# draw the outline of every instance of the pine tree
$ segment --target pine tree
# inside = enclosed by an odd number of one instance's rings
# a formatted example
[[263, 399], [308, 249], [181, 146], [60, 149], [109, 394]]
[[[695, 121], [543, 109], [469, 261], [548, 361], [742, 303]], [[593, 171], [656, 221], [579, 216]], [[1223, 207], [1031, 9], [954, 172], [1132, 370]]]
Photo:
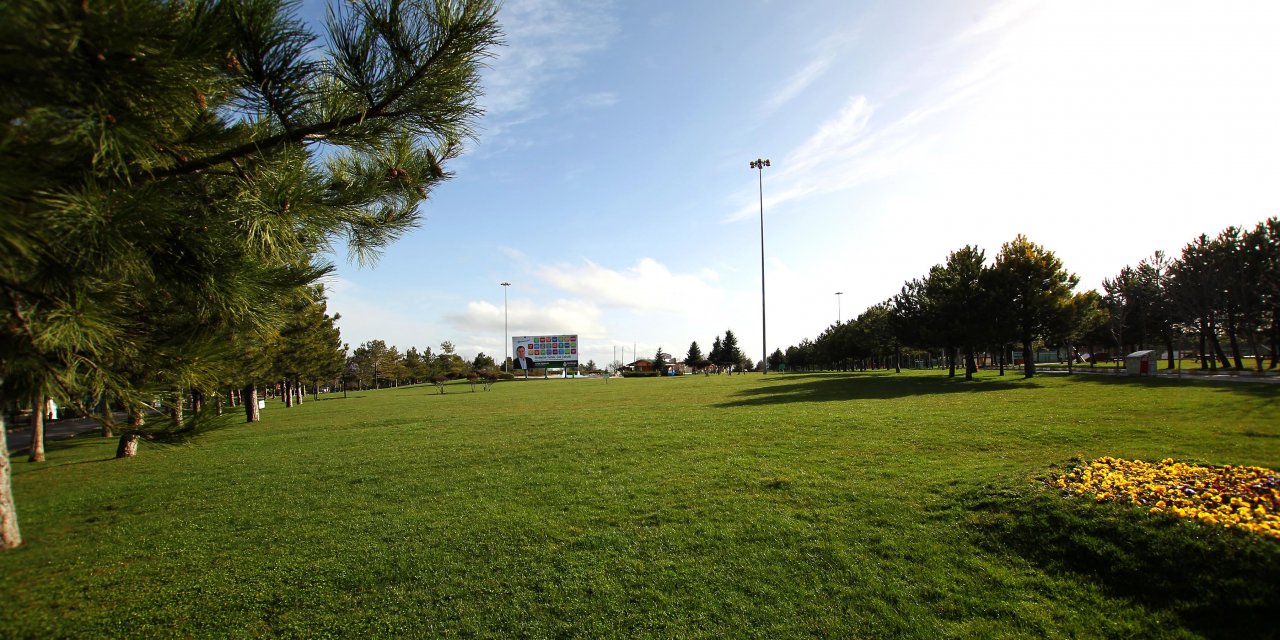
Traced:
[[685, 359], [683, 360], [684, 364], [692, 368], [701, 368], [704, 364], [704, 357], [697, 342], [693, 341], [690, 345]]
[[929, 310], [933, 334], [947, 350], [950, 362], [949, 375], [954, 377], [958, 350], [963, 347], [965, 360], [965, 380], [971, 380], [975, 369], [975, 349], [986, 340], [988, 324], [984, 307], [982, 283], [985, 255], [982, 250], [970, 245], [949, 254], [946, 263], [932, 267], [924, 282], [924, 297], [930, 304]]
[[[363, 262], [417, 223], [417, 206], [447, 175], [442, 165], [459, 154], [477, 115], [478, 65], [500, 36], [491, 0], [440, 3], [373, 0], [332, 11], [325, 51], [294, 15], [295, 5], [274, 0], [174, 3], [161, 0], [97, 0], [76, 5], [54, 0], [0, 3], [0, 79], [0, 208], [0, 352], [7, 398], [33, 398], [50, 390], [64, 400], [109, 393], [135, 412], [158, 389], [176, 397], [210, 384], [225, 344], [251, 345], [281, 318], [287, 293], [314, 282], [332, 267], [316, 258], [339, 239]], [[8, 485], [0, 486], [0, 512], [10, 508]], [[176, 426], [174, 432], [195, 427], [200, 420]]]
[[1072, 290], [1078, 283], [1078, 277], [1066, 271], [1061, 261], [1052, 253], [1019, 234], [1014, 240], [1003, 245], [993, 268], [1003, 286], [1001, 290], [1010, 297], [1004, 301], [1009, 306], [1023, 349], [1025, 377], [1033, 377], [1035, 369], [1032, 347], [1034, 341], [1051, 335], [1055, 327], [1065, 324], [1060, 318], [1071, 313]]
[[731, 330], [727, 329], [720, 344], [720, 360], [716, 363], [723, 366], [735, 365], [736, 366], [741, 364], [745, 358], [738, 345], [736, 337]]

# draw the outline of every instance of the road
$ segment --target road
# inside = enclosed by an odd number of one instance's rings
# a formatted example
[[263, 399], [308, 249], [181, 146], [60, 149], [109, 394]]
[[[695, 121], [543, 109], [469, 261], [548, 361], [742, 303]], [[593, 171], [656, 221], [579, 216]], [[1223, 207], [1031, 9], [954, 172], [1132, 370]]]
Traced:
[[[45, 440], [63, 439], [87, 432], [100, 432], [101, 426], [90, 418], [77, 418], [45, 422]], [[31, 429], [29, 424], [6, 429], [7, 444], [11, 455], [28, 451], [31, 443]]]

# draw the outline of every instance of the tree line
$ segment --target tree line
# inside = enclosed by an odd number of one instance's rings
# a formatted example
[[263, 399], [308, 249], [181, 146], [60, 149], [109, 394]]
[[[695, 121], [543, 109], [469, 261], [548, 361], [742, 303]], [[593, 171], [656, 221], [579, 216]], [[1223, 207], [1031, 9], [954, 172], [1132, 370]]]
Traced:
[[981, 248], [965, 245], [921, 277], [906, 282], [898, 294], [865, 310], [854, 319], [829, 326], [820, 335], [769, 355], [770, 369], [902, 368], [903, 362], [946, 363], [950, 377], [962, 366], [966, 380], [976, 371], [979, 354], [999, 367], [1001, 375], [1014, 360], [1014, 347], [1020, 348], [1024, 377], [1034, 376], [1036, 349], [1065, 350], [1068, 366], [1148, 348], [1163, 347], [1168, 354], [1167, 368], [1175, 367], [1174, 355], [1188, 340], [1199, 346], [1195, 353], [1202, 369], [1245, 369], [1246, 353], [1260, 372], [1269, 355], [1269, 368], [1277, 368], [1280, 356], [1280, 220], [1274, 216], [1247, 230], [1231, 226], [1212, 238], [1204, 234], [1185, 246], [1177, 258], [1159, 252], [1103, 282], [1103, 291], [1074, 291], [1079, 281], [1052, 252], [1020, 235], [1004, 245], [990, 264]]
[[713, 366], [720, 370], [735, 370], [743, 372], [755, 369], [757, 366], [739, 347], [736, 335], [730, 329], [726, 329], [722, 339], [718, 334], [715, 338], [709, 351], [705, 356], [696, 340], [691, 343], [686, 355], [682, 362], [695, 371], [701, 371]]
[[[501, 37], [492, 0], [435, 3], [370, 0], [333, 7], [322, 40], [296, 15], [297, 4], [274, 0], [141, 0], [68, 3], [57, 0], [0, 3], [0, 39], [9, 55], [0, 56], [0, 245], [0, 399], [6, 407], [28, 407], [39, 417], [47, 397], [97, 415], [111, 429], [111, 412], [90, 406], [122, 408], [130, 418], [120, 428], [122, 453], [139, 438], [179, 438], [212, 425], [223, 396], [242, 402], [249, 420], [256, 419], [256, 397], [263, 386], [285, 380], [294, 399], [308, 378], [328, 376], [344, 364], [318, 282], [333, 269], [328, 257], [338, 245], [363, 264], [419, 222], [418, 206], [448, 175], [443, 165], [460, 154], [478, 116], [479, 66]], [[10, 488], [8, 446], [0, 446], [0, 549], [21, 542]], [[170, 415], [166, 420], [147, 416], [159, 398]]]
[[442, 342], [438, 353], [434, 353], [429, 346], [421, 351], [412, 346], [401, 353], [395, 345], [388, 346], [384, 340], [376, 339], [360, 344], [346, 359], [341, 378], [344, 386], [356, 389], [375, 389], [428, 382], [442, 382], [447, 380], [485, 378], [494, 379], [503, 375], [498, 372], [498, 366], [492, 357], [481, 352], [469, 362], [457, 354], [452, 341]]

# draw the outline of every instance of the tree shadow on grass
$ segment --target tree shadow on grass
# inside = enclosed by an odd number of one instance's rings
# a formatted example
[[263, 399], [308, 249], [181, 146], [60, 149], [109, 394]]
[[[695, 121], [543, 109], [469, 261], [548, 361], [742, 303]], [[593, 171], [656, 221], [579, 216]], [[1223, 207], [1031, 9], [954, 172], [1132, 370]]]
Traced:
[[847, 375], [831, 374], [781, 374], [767, 379], [764, 385], [736, 392], [735, 399], [715, 405], [724, 408], [768, 405], [801, 402], [822, 402], [846, 400], [879, 400], [933, 394], [978, 393], [1006, 390], [1039, 388], [1039, 383], [1016, 376], [1002, 378], [978, 377], [971, 381], [964, 381], [961, 374], [953, 380], [940, 371], [937, 376], [902, 375], [886, 372], [873, 372]]
[[1111, 595], [1132, 600], [1152, 610], [1166, 611], [1176, 617], [1190, 630], [1209, 638], [1275, 637], [1280, 608], [1280, 542], [1251, 533], [1183, 521], [1168, 515], [1151, 515], [1133, 506], [1102, 504], [1037, 488], [1023, 491], [986, 489], [963, 496], [959, 502], [965, 507], [968, 527], [982, 547], [1013, 552], [1049, 573], [1068, 574], [1095, 583]]
[[[90, 431], [69, 437], [48, 440], [45, 445], [46, 455], [46, 463], [27, 463], [30, 446], [19, 450], [11, 449], [10, 454], [15, 470], [20, 469], [22, 473], [38, 472], [62, 466], [104, 462], [115, 460], [115, 454], [119, 436], [104, 439], [99, 432]], [[95, 448], [102, 448], [108, 455], [102, 458], [67, 460], [65, 454], [76, 450], [85, 449], [91, 450]]]

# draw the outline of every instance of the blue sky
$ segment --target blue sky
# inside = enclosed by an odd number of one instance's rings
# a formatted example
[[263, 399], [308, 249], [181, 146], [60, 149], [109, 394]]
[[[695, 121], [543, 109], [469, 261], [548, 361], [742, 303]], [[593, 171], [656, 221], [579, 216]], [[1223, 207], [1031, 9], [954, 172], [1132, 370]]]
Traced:
[[[586, 357], [604, 365], [618, 346], [647, 358], [660, 346], [681, 357], [695, 339], [706, 351], [715, 337], [732, 328], [748, 356], [761, 357], [760, 204], [752, 159], [769, 158], [763, 185], [769, 352], [815, 336], [838, 316], [851, 318], [968, 243], [983, 247], [990, 258], [1019, 232], [1057, 253], [1086, 289], [1158, 249], [1175, 252], [1194, 236], [1276, 215], [1280, 188], [1280, 7], [1277, 3], [1099, 2], [855, 2], [851, 0], [658, 2], [507, 0], [500, 11], [507, 42], [484, 74], [486, 115], [468, 152], [449, 167], [456, 175], [423, 205], [423, 226], [391, 247], [374, 268], [360, 268], [340, 257], [329, 295], [347, 343], [379, 338], [404, 349], [452, 341], [464, 356], [503, 354], [503, 281], [509, 281], [509, 335], [577, 333]], [[318, 14], [323, 3], [307, 2], [305, 13]]]

